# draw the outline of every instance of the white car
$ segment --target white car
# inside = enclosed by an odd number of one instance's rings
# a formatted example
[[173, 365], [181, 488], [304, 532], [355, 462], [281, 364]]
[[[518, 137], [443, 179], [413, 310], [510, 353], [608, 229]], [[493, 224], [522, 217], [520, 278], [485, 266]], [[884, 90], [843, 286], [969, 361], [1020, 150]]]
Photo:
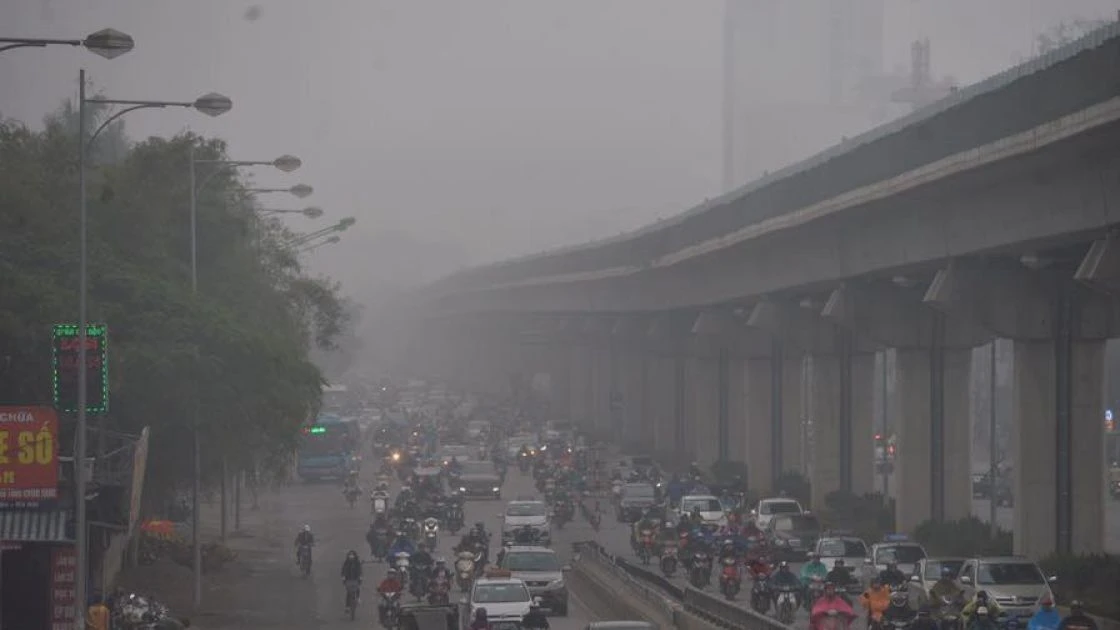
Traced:
[[534, 542], [547, 546], [551, 543], [550, 512], [548, 505], [542, 501], [532, 500], [517, 500], [508, 502], [503, 516], [502, 537], [503, 544], [513, 543], [519, 530], [527, 526], [533, 529], [538, 538]]
[[708, 525], [723, 526], [727, 525], [728, 518], [720, 501], [713, 495], [685, 495], [681, 499], [678, 511], [678, 516], [698, 511], [704, 524]]
[[846, 535], [831, 535], [827, 534], [818, 541], [815, 551], [824, 565], [831, 571], [834, 567], [837, 560], [843, 560], [850, 573], [857, 577], [861, 577], [863, 573], [862, 566], [869, 554], [868, 548], [863, 540], [857, 537]]
[[530, 591], [522, 580], [514, 578], [482, 578], [475, 581], [471, 590], [469, 602], [469, 619], [474, 619], [476, 610], [481, 607], [486, 609], [491, 630], [519, 630], [522, 618], [529, 612], [532, 601]]
[[798, 501], [792, 499], [782, 498], [770, 498], [761, 500], [756, 508], [752, 512], [757, 528], [765, 530], [771, 519], [778, 514], [803, 514], [804, 510]]
[[895, 536], [887, 536], [885, 541], [872, 545], [867, 565], [876, 573], [885, 570], [890, 563], [896, 564], [899, 571], [908, 576], [913, 574], [919, 561], [927, 557], [927, 553], [919, 543], [902, 540], [894, 540]]

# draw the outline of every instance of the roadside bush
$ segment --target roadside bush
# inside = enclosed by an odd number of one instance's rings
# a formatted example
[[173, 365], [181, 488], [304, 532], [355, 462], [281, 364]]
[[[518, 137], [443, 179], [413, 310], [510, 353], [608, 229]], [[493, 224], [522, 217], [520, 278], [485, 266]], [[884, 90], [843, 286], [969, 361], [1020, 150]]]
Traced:
[[780, 476], [774, 483], [774, 495], [780, 495], [784, 492], [785, 496], [798, 500], [803, 506], [807, 506], [811, 500], [811, 485], [807, 478], [794, 471], [787, 471]]
[[861, 495], [836, 490], [825, 497], [825, 510], [821, 515], [821, 519], [826, 528], [848, 530], [867, 541], [876, 542], [883, 539], [885, 535], [894, 532], [893, 504], [885, 503], [881, 494], [873, 493]]
[[988, 524], [973, 516], [955, 521], [937, 522], [929, 520], [923, 522], [913, 531], [913, 538], [924, 546], [931, 556], [989, 556], [1010, 555], [1012, 551], [1012, 533], [998, 528], [994, 537]]
[[1095, 615], [1115, 620], [1120, 618], [1120, 556], [1108, 554], [1060, 555], [1055, 554], [1038, 563], [1047, 576], [1057, 576], [1057, 580], [1052, 586], [1058, 605], [1067, 605], [1075, 599], [1083, 602], [1087, 611]]

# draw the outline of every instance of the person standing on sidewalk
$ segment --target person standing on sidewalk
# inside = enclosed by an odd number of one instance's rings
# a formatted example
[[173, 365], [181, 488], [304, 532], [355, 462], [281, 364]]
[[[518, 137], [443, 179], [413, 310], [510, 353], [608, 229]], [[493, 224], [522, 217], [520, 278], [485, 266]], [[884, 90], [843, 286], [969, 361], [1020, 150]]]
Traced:
[[87, 630], [110, 630], [110, 612], [107, 604], [105, 598], [99, 597], [87, 608], [86, 623]]

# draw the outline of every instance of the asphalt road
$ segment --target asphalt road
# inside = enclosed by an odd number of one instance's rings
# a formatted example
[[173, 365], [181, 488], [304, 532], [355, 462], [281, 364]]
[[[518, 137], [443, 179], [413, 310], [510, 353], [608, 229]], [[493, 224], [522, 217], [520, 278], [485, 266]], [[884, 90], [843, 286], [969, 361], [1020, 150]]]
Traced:
[[[630, 548], [629, 541], [630, 524], [618, 522], [609, 499], [601, 499], [601, 508], [604, 512], [601, 529], [594, 537], [597, 541], [611, 553], [636, 564], [640, 561]], [[746, 579], [739, 594], [733, 602], [746, 609], [750, 608], [749, 602], [751, 582]], [[793, 628], [808, 628], [808, 613], [803, 609], [798, 609]], [[719, 596], [718, 567], [713, 569], [713, 584], [703, 590]], [[682, 587], [688, 585], [683, 573], [679, 570], [671, 580], [675, 584]], [[655, 557], [648, 568], [652, 571], [660, 573]], [[790, 562], [791, 569], [796, 573], [800, 571], [800, 563]], [[775, 615], [771, 606], [770, 616]]]
[[[282, 516], [293, 536], [304, 523], [311, 525], [316, 538], [312, 576], [306, 580], [300, 578], [293, 558], [290, 569], [293, 590], [314, 590], [318, 625], [313, 627], [323, 630], [376, 626], [376, 608], [379, 598], [373, 591], [386, 572], [386, 564], [369, 562], [365, 566], [362, 600], [356, 622], [349, 621], [344, 615], [345, 590], [339, 574], [342, 562], [348, 550], [353, 549], [368, 560], [368, 547], [363, 538], [370, 522], [368, 501], [361, 501], [351, 510], [342, 496], [338, 486], [330, 483], [296, 483], [281, 491], [285, 506]], [[503, 489], [503, 500], [471, 500], [466, 503], [466, 521], [468, 525], [481, 521], [495, 534], [501, 531], [499, 513], [504, 510], [506, 500], [522, 495], [536, 494], [531, 479], [512, 468]], [[550, 617], [551, 627], [560, 630], [579, 630], [598, 617], [573, 593], [570, 597], [568, 617]], [[591, 529], [586, 523], [573, 525], [554, 533], [554, 546], [565, 563], [571, 558], [571, 542], [586, 540]], [[453, 561], [451, 550], [460, 537], [441, 532], [438, 556], [443, 555], [451, 565]], [[363, 471], [362, 487], [372, 487], [373, 469], [368, 466]], [[491, 549], [491, 557], [498, 551], [495, 547]]]

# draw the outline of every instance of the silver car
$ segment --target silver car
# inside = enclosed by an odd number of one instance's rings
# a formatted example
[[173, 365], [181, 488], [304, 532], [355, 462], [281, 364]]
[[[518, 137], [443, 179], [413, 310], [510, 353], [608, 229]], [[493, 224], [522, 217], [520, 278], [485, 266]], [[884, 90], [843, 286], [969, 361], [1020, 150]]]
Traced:
[[569, 567], [562, 566], [556, 553], [552, 550], [543, 547], [523, 546], [512, 546], [505, 549], [500, 562], [500, 567], [509, 571], [512, 577], [523, 581], [534, 598], [540, 598], [542, 607], [557, 615], [566, 616], [568, 609], [568, 592], [564, 578], [564, 573]]
[[1033, 615], [1039, 601], [1044, 597], [1054, 598], [1050, 584], [1056, 580], [1056, 576], [1046, 577], [1036, 563], [1025, 557], [1010, 556], [1006, 557], [984, 557], [965, 560], [958, 578], [968, 597], [972, 597], [976, 591], [983, 590], [998, 603], [999, 607], [1010, 616], [1027, 617]]

